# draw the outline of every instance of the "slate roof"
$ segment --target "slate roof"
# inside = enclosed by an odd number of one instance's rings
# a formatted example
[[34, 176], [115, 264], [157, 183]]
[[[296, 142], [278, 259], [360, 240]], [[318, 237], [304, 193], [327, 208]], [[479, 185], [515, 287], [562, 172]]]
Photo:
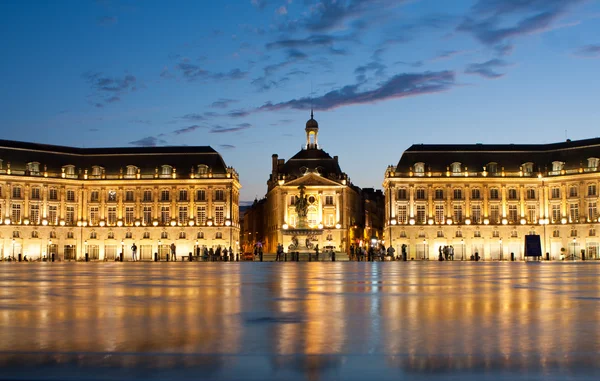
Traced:
[[89, 148], [70, 147], [17, 141], [0, 140], [0, 158], [3, 163], [3, 169], [9, 161], [13, 170], [25, 170], [28, 162], [39, 162], [41, 171], [46, 165], [49, 172], [61, 172], [61, 167], [68, 165], [91, 170], [92, 166], [102, 166], [107, 174], [117, 174], [122, 168], [124, 172], [127, 165], [133, 165], [141, 169], [141, 174], [155, 174], [155, 168], [159, 168], [163, 165], [169, 165], [176, 168], [178, 175], [190, 174], [192, 166], [196, 172], [198, 165], [206, 165], [211, 169], [213, 174], [227, 174], [227, 166], [219, 153], [209, 146], [137, 147]]
[[425, 169], [433, 171], [445, 171], [453, 162], [460, 162], [463, 168], [468, 167], [469, 171], [482, 171], [484, 166], [492, 162], [497, 163], [499, 170], [502, 166], [507, 171], [519, 171], [519, 167], [528, 162], [534, 163], [534, 171], [551, 171], [553, 161], [565, 162], [564, 169], [573, 169], [587, 166], [587, 159], [592, 157], [600, 158], [600, 138], [545, 144], [473, 144], [469, 145], [461, 144], [456, 145], [446, 144], [414, 144], [403, 153], [396, 168], [396, 172], [408, 172], [410, 167], [419, 162], [425, 163]]
[[284, 163], [279, 169], [279, 173], [284, 174], [288, 177], [299, 177], [303, 175], [303, 171], [300, 170], [304, 167], [314, 172], [318, 167], [320, 174], [324, 177], [332, 177], [337, 178], [343, 175], [342, 171], [337, 160], [321, 149], [317, 148], [308, 148], [300, 151], [295, 155]]

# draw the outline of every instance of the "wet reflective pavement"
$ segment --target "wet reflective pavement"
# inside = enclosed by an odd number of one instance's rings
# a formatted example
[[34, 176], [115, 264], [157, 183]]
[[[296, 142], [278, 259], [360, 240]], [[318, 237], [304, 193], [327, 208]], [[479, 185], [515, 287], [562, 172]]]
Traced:
[[435, 380], [534, 380], [538, 379], [593, 380], [600, 379], [600, 263], [513, 263], [429, 262], [333, 263], [0, 263], [0, 379], [41, 379], [86, 380], [123, 379], [146, 380], [238, 380], [242, 379], [261, 380], [396, 380], [400, 379]]

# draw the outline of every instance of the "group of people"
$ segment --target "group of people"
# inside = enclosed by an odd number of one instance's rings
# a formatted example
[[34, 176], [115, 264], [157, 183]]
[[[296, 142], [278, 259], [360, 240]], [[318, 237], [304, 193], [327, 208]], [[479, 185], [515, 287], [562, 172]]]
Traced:
[[384, 261], [386, 256], [395, 259], [395, 249], [391, 246], [387, 248], [382, 244], [374, 246], [369, 246], [366, 250], [366, 248], [362, 246], [358, 246], [350, 245], [350, 260], [355, 261]]
[[454, 260], [454, 249], [452, 245], [446, 246], [447, 245], [443, 246], [439, 246], [439, 256], [438, 260], [440, 261], [449, 260]]
[[[199, 245], [196, 249], [196, 257], [198, 258], [202, 255], [203, 261], [234, 261], [234, 255], [232, 247], [222, 249], [219, 245], [215, 251], [212, 247], [210, 249], [205, 246], [202, 249]], [[171, 255], [170, 256], [170, 261], [177, 261], [176, 245], [173, 242], [170, 246], [170, 250], [167, 256]], [[137, 253], [138, 247], [134, 242], [131, 247], [132, 257], [132, 261], [138, 261]]]

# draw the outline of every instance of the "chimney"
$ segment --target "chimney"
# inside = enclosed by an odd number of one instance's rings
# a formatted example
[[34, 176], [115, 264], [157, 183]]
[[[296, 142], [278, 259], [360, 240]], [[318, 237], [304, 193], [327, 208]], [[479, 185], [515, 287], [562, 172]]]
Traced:
[[[276, 175], [277, 174], [278, 164], [278, 156], [277, 154], [273, 154], [272, 157], [272, 171], [273, 175]], [[274, 176], [274, 177], [275, 178], [277, 176]]]
[[338, 162], [338, 156], [334, 156], [333, 158], [336, 163]]

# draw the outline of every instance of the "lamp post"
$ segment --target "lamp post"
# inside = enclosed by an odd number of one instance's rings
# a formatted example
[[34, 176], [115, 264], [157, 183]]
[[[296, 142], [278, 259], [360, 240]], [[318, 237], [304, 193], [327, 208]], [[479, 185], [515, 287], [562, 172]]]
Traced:
[[158, 246], [157, 250], [159, 257], [159, 261], [160, 259], [160, 255], [162, 250], [161, 249], [161, 242], [162, 244], [161, 240], [158, 240]]
[[501, 262], [503, 259], [503, 253], [502, 238], [499, 239], [500, 250], [500, 254], [499, 258]]
[[121, 253], [121, 261], [123, 261], [124, 255], [124, 242], [125, 241], [121, 240], [121, 244], [122, 248]]
[[573, 249], [572, 258], [573, 262], [575, 260], [576, 246], [576, 238], [573, 238]]
[[461, 261], [464, 261], [464, 257], [465, 249], [464, 239], [461, 238], [461, 247], [462, 245], [461, 252]]
[[427, 252], [426, 247], [427, 242], [425, 238], [423, 241], [423, 247], [424, 251], [423, 253], [422, 260], [424, 260]]
[[12, 242], [12, 258], [14, 261], [15, 257], [14, 253], [15, 247], [15, 240], [13, 237]]

